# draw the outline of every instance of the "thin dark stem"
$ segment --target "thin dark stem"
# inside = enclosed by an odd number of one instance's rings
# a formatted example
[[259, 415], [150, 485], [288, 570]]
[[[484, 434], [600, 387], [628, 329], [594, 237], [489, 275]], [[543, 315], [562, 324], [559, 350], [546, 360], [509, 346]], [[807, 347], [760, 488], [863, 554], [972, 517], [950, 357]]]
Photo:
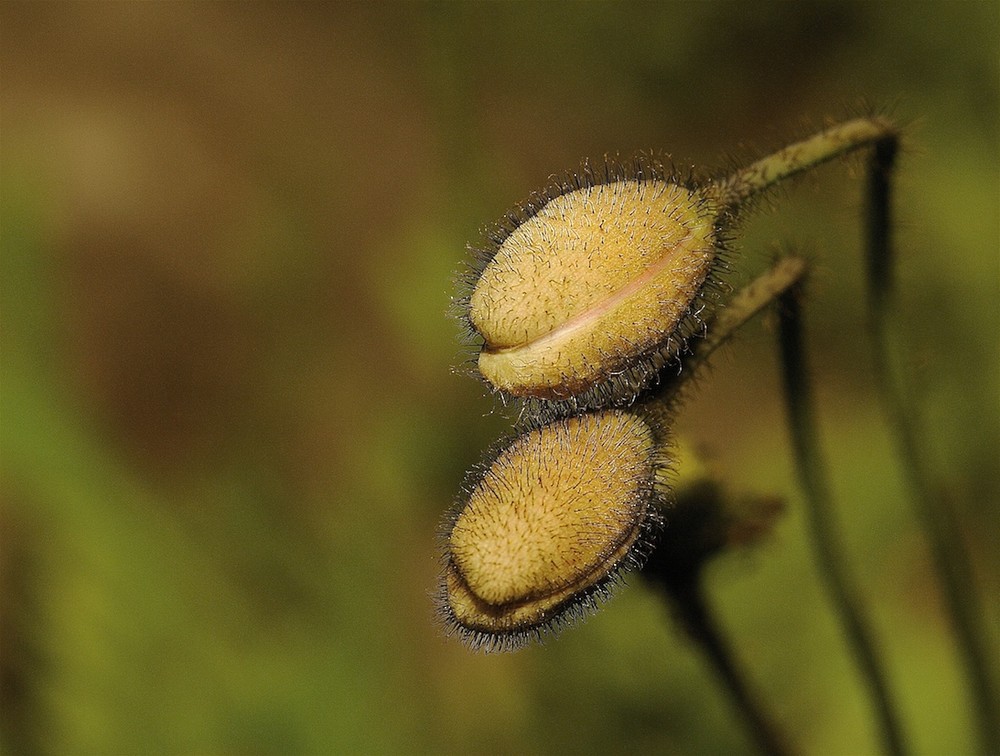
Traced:
[[886, 750], [893, 754], [905, 753], [903, 733], [892, 703], [886, 678], [867, 618], [862, 610], [855, 584], [849, 572], [837, 529], [833, 519], [833, 502], [818, 443], [811, 387], [806, 362], [798, 291], [792, 290], [782, 295], [780, 302], [780, 346], [785, 399], [798, 473], [805, 496], [808, 525], [820, 572], [843, 624], [847, 639], [858, 664], [873, 701]]
[[700, 579], [696, 573], [688, 580], [665, 582], [661, 583], [672, 600], [680, 619], [689, 635], [701, 648], [729, 694], [733, 703], [746, 724], [754, 741], [762, 753], [778, 756], [791, 753], [787, 740], [772, 721], [750, 689], [729, 645], [721, 633], [705, 601]]
[[997, 692], [991, 675], [992, 655], [981, 625], [983, 613], [975, 589], [974, 571], [967, 557], [956, 516], [945, 497], [939, 493], [931, 482], [919, 442], [918, 418], [906, 398], [906, 381], [900, 366], [898, 329], [894, 327], [891, 308], [893, 293], [893, 253], [891, 241], [891, 176], [897, 150], [896, 138], [887, 138], [876, 144], [868, 176], [867, 258], [870, 315], [876, 379], [882, 403], [893, 433], [909, 493], [927, 536], [950, 615], [971, 693], [983, 753], [1000, 754], [1000, 719]]

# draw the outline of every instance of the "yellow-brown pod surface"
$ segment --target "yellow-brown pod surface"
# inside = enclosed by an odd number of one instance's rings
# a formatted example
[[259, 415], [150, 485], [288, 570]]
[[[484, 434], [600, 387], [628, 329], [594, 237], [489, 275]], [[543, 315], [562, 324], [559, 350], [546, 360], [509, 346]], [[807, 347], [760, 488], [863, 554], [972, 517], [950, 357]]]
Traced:
[[622, 568], [634, 565], [648, 550], [650, 530], [658, 521], [658, 497], [666, 464], [660, 432], [648, 416], [638, 413], [612, 410], [566, 418], [527, 432], [502, 449], [470, 487], [446, 534], [445, 566], [440, 604], [447, 622], [473, 645], [494, 649], [513, 649], [574, 611], [591, 607], [596, 597]]
[[477, 362], [482, 376], [495, 387], [514, 396], [558, 400], [580, 395], [648, 362], [652, 373], [662, 365], [663, 352], [675, 353], [684, 342], [685, 318], [689, 320], [718, 253], [715, 207], [696, 191], [666, 180], [625, 179], [588, 185], [552, 197], [506, 233], [479, 274], [468, 301], [468, 321], [484, 342]]

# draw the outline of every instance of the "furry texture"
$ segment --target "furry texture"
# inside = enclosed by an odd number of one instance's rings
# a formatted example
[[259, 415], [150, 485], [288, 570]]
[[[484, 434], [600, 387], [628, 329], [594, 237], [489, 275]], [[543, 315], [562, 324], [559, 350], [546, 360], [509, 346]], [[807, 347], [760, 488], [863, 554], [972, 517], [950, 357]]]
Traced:
[[[507, 624], [505, 619], [491, 627], [490, 614], [504, 618], [506, 611], [516, 611], [524, 604], [531, 605], [532, 597], [507, 607], [492, 607], [482, 601], [483, 622], [465, 622], [455, 613], [451, 588], [460, 584], [464, 595], [468, 587], [457, 566], [452, 548], [453, 530], [478, 487], [488, 478], [491, 469], [526, 434], [552, 426], [534, 419], [521, 425], [512, 437], [495, 446], [467, 476], [462, 493], [442, 523], [440, 531], [442, 573], [435, 598], [439, 618], [447, 634], [457, 636], [469, 647], [481, 651], [512, 651], [552, 633], [588, 615], [609, 598], [626, 573], [641, 566], [652, 550], [663, 521], [663, 512], [669, 504], [668, 482], [670, 461], [666, 419], [659, 407], [637, 408], [629, 412], [629, 417], [638, 418], [651, 435], [648, 479], [635, 492], [642, 498], [631, 511], [634, 518], [635, 537], [627, 547], [599, 568], [597, 579], [584, 581], [579, 589], [560, 594], [556, 602], [530, 617]], [[546, 462], [554, 468], [561, 464], [561, 454], [553, 453]], [[601, 418], [612, 413], [586, 413], [598, 426]], [[468, 595], [461, 599], [468, 602]]]
[[[480, 651], [511, 651], [542, 638], [591, 613], [609, 597], [626, 572], [642, 565], [651, 553], [670, 501], [669, 423], [671, 415], [702, 368], [709, 353], [769, 301], [769, 288], [782, 289], [801, 277], [805, 264], [787, 259], [759, 279], [757, 292], [750, 287], [731, 301], [742, 316], [712, 321], [732, 290], [725, 282], [732, 234], [746, 214], [792, 176], [810, 171], [816, 165], [857, 151], [894, 132], [888, 120], [870, 113], [852, 122], [842, 122], [753, 162], [740, 161], [728, 170], [697, 180], [691, 175], [680, 178], [675, 169], [645, 155], [624, 163], [610, 158], [597, 170], [585, 162], [578, 172], [554, 178], [546, 188], [531, 195], [485, 231], [482, 243], [471, 247], [472, 260], [460, 283], [461, 293], [453, 302], [469, 343], [482, 349], [485, 342], [474, 326], [470, 312], [472, 296], [481, 277], [513, 233], [544, 211], [548, 203], [577, 190], [621, 182], [658, 182], [675, 185], [693, 193], [712, 213], [711, 264], [679, 318], [653, 344], [637, 342], [627, 359], [608, 368], [600, 354], [599, 379], [581, 390], [573, 384], [542, 398], [517, 396], [494, 387], [495, 396], [519, 409], [518, 434], [493, 448], [468, 476], [461, 495], [441, 525], [442, 573], [436, 597], [439, 617], [447, 634], [459, 636], [465, 644]], [[490, 625], [492, 618], [534, 600], [533, 594], [492, 606], [474, 596], [473, 588], [461, 574], [451, 547], [455, 528], [477, 487], [485, 481], [491, 467], [512, 448], [520, 434], [586, 415], [596, 415], [616, 410], [643, 417], [656, 436], [653, 484], [649, 485], [642, 508], [636, 509], [637, 536], [622, 553], [615, 552], [595, 580], [582, 581], [578, 590], [551, 594], [556, 597], [533, 615], [517, 614], [516, 621]], [[467, 622], [456, 614], [449, 593], [462, 590], [466, 618], [483, 606], [487, 620]], [[558, 449], [546, 454], [541, 470], [561, 464]]]
[[[474, 363], [465, 368], [488, 384], [504, 405], [513, 404], [518, 411], [552, 418], [590, 409], [629, 406], [672, 370], [678, 370], [689, 340], [704, 334], [707, 320], [731, 292], [724, 280], [729, 268], [731, 241], [739, 223], [797, 174], [806, 173], [821, 162], [848, 157], [868, 142], [853, 142], [851, 136], [828, 154], [782, 174], [772, 183], [762, 183], [752, 169], [759, 164], [780, 164], [784, 155], [794, 155], [799, 146], [850, 125], [852, 121], [827, 121], [818, 126], [802, 124], [803, 139], [762, 155], [759, 160], [731, 159], [723, 169], [697, 176], [691, 170], [683, 175], [669, 162], [652, 155], [640, 155], [628, 160], [606, 157], [602, 166], [583, 161], [578, 171], [553, 177], [548, 185], [511, 209], [498, 221], [484, 230], [481, 242], [469, 246], [471, 261], [459, 280], [459, 293], [452, 305], [464, 328], [465, 342], [478, 352], [486, 346], [470, 317], [470, 299], [485, 270], [511, 235], [556, 199], [577, 190], [625, 181], [664, 182], [697, 194], [714, 207], [713, 262], [705, 278], [673, 327], [662, 332], [654, 343], [637, 337], [631, 353], [596, 352], [593, 359], [581, 358], [577, 360], [589, 377], [584, 383], [567, 374], [563, 383], [545, 388], [516, 390], [498, 388], [487, 381]], [[863, 129], [865, 124], [899, 134], [887, 117], [890, 111], [863, 103], [850, 109], [857, 124]], [[468, 362], [473, 363], [479, 354], [472, 354]]]
[[[728, 268], [728, 246], [730, 231], [725, 219], [716, 218], [711, 235], [711, 265], [670, 331], [659, 334], [653, 342], [637, 340], [632, 351], [624, 356], [601, 353], [592, 371], [600, 378], [581, 388], [568, 379], [565, 388], [556, 387], [544, 397], [538, 398], [491, 387], [505, 405], [512, 402], [520, 409], [530, 413], [541, 412], [551, 417], [597, 408], [630, 406], [655, 380], [658, 374], [676, 362], [689, 339], [704, 331], [705, 320], [729, 291], [721, 280]], [[552, 201], [576, 190], [622, 182], [661, 182], [694, 193], [697, 205], [709, 214], [712, 210], [697, 189], [711, 182], [697, 179], [691, 172], [683, 176], [671, 165], [652, 156], [641, 155], [626, 161], [608, 157], [598, 169], [585, 161], [579, 171], [553, 178], [547, 186], [516, 206], [486, 230], [480, 244], [470, 245], [471, 261], [458, 282], [459, 294], [453, 302], [453, 309], [464, 327], [464, 342], [476, 350], [468, 362], [474, 363], [485, 343], [470, 318], [470, 300], [478, 282], [505, 242], [516, 230], [536, 216]], [[466, 370], [484, 380], [475, 364], [469, 364]]]

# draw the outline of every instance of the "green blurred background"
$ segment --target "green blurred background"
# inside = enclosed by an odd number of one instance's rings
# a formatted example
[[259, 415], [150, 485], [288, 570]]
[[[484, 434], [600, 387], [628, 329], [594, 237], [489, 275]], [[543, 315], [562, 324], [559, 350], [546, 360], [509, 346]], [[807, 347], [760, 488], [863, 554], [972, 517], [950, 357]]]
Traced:
[[[0, 8], [2, 236], [2, 440], [0, 588], [2, 747], [6, 753], [370, 753], [741, 752], [750, 746], [711, 674], [653, 593], [634, 581], [596, 616], [544, 645], [506, 656], [480, 656], [441, 636], [429, 597], [437, 577], [436, 527], [468, 468], [510, 424], [476, 381], [453, 370], [469, 358], [447, 313], [465, 244], [516, 201], [583, 157], [660, 149], [683, 165], [717, 166], [753, 156], [872, 101], [909, 125], [897, 185], [901, 309], [934, 472], [958, 507], [992, 629], [1000, 625], [1000, 470], [1000, 190], [997, 3], [299, 4], [4, 3]], [[870, 608], [917, 752], [966, 752], [974, 747], [966, 695], [935, 578], [872, 393], [859, 261], [862, 162], [853, 159], [801, 179], [744, 227], [733, 283], [764, 267], [778, 245], [796, 244], [816, 259], [807, 312], [824, 431], [845, 537]], [[773, 333], [765, 321], [724, 352], [677, 422], [733, 488], [786, 495], [790, 508], [768, 543], [718, 562], [708, 577], [712, 600], [762, 696], [806, 752], [872, 752], [877, 741], [862, 689], [810, 560], [780, 405]]]

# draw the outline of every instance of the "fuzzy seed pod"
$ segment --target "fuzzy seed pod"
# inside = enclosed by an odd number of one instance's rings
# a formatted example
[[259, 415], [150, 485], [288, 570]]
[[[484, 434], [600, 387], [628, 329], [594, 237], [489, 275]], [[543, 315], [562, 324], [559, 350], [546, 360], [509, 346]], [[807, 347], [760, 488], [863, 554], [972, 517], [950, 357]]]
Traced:
[[677, 355], [688, 337], [701, 325], [700, 312], [711, 284], [710, 275], [722, 251], [716, 206], [702, 191], [681, 182], [659, 164], [646, 161], [629, 167], [609, 166], [599, 178], [587, 172], [557, 184], [508, 215], [494, 231], [472, 279], [465, 314], [472, 331], [483, 341], [477, 365], [485, 380], [506, 395], [552, 401], [574, 398], [576, 407], [591, 408], [629, 402], [635, 398], [664, 364]]
[[639, 565], [651, 549], [651, 535], [658, 525], [665, 495], [668, 464], [663, 426], [654, 412], [608, 410], [569, 417], [528, 431], [504, 446], [469, 481], [464, 499], [450, 516], [444, 532], [444, 568], [438, 604], [446, 624], [472, 646], [489, 650], [514, 650], [544, 631], [595, 607], [597, 599], [606, 594], [622, 570]]

